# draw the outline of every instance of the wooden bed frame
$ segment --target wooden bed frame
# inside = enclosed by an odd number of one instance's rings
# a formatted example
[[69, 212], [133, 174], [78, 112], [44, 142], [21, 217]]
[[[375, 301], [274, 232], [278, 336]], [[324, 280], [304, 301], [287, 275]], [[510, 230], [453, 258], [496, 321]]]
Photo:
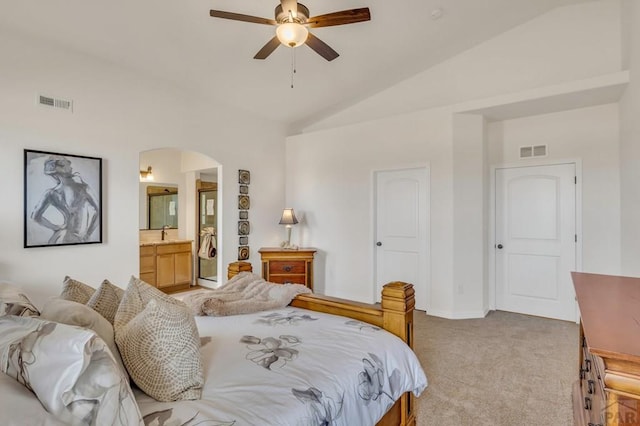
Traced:
[[[413, 285], [402, 282], [392, 282], [383, 286], [381, 304], [377, 305], [361, 303], [348, 300], [313, 294], [306, 294], [298, 295], [290, 304], [291, 306], [343, 316], [368, 323], [383, 328], [399, 337], [413, 349], [413, 313], [415, 302]], [[415, 426], [416, 418], [414, 410], [415, 404], [415, 398], [412, 393], [406, 392], [400, 398], [378, 423], [377, 426]]]

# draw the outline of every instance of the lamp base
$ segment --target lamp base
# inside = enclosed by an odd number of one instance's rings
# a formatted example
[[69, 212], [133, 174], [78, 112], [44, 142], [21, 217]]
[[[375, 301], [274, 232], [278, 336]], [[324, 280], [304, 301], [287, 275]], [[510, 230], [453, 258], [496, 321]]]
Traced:
[[288, 243], [289, 242], [283, 241], [280, 245], [281, 248], [287, 250], [298, 250], [299, 248], [297, 245]]

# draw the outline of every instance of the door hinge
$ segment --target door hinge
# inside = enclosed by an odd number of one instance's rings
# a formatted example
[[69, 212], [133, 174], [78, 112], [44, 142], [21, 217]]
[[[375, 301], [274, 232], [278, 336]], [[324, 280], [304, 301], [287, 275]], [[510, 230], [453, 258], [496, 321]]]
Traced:
[[574, 234], [574, 241], [577, 242], [577, 234]]
[[574, 176], [574, 184], [577, 184], [577, 176]]

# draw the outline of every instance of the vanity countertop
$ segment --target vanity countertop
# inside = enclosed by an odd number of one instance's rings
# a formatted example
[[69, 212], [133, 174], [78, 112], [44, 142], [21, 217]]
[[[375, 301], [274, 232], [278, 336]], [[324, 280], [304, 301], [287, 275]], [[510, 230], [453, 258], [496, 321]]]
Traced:
[[193, 241], [194, 240], [180, 239], [166, 239], [168, 240], [148, 241], [140, 242], [139, 246], [149, 246], [160, 245], [171, 244], [188, 243], [192, 243]]

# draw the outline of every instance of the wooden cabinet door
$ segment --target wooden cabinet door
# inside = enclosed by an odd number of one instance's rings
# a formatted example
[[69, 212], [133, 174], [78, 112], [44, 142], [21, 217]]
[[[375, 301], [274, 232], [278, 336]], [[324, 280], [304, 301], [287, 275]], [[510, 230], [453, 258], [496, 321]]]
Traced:
[[156, 284], [158, 288], [160, 288], [175, 285], [175, 254], [165, 254], [157, 256], [157, 269]]
[[192, 256], [191, 252], [185, 252], [181, 253], [175, 253], [175, 269], [174, 284], [191, 283]]

